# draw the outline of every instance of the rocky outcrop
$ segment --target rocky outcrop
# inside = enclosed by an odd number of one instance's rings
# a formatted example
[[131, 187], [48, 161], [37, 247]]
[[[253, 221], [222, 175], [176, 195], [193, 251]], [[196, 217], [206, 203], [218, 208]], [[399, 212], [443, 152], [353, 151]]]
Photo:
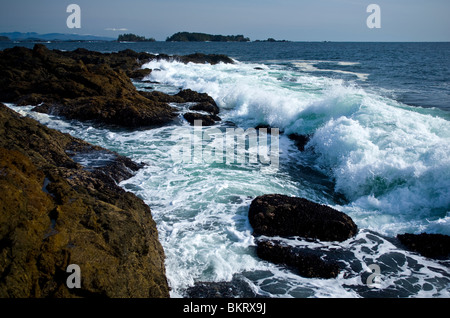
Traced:
[[257, 242], [257, 255], [262, 259], [286, 266], [299, 275], [309, 278], [322, 278], [327, 279], [337, 277], [340, 271], [339, 262], [331, 250], [315, 250], [298, 246], [290, 246], [276, 239], [269, 237], [291, 237], [296, 236], [310, 240], [333, 241], [344, 241], [356, 235], [357, 231], [357, 226], [349, 216], [330, 207], [312, 202], [306, 199], [293, 197], [277, 194], [270, 194], [257, 197], [252, 202], [249, 209], [249, 221], [254, 230], [253, 235], [258, 236]]
[[189, 107], [189, 110], [194, 111], [186, 113], [182, 116], [192, 125], [194, 125], [195, 121], [199, 119], [202, 123], [202, 126], [212, 126], [217, 122], [222, 120], [217, 114], [221, 111], [212, 97], [205, 93], [199, 93], [188, 89], [180, 91], [176, 96], [183, 98], [187, 102], [196, 102], [196, 104]]
[[199, 93], [189, 89], [185, 89], [174, 95], [169, 95], [158, 91], [146, 92], [140, 92], [141, 95], [152, 101], [170, 103], [196, 103], [188, 108], [193, 112], [186, 112], [183, 116], [192, 126], [198, 120], [202, 121], [202, 126], [211, 126], [222, 119], [217, 115], [220, 111], [220, 110], [213, 98], [205, 93]]
[[[2, 70], [0, 77], [0, 101], [15, 103], [19, 105], [40, 105], [34, 110], [64, 116], [70, 119], [87, 120], [92, 120], [111, 125], [117, 125], [127, 127], [137, 127], [159, 125], [167, 123], [176, 116], [176, 110], [165, 103], [152, 101], [139, 94], [126, 72], [134, 72], [140, 63], [136, 62], [140, 56], [133, 56], [131, 52], [106, 55], [81, 49], [70, 52], [51, 51], [42, 45], [36, 45], [33, 50], [21, 47], [17, 47], [0, 52], [0, 66]], [[149, 56], [144, 56], [148, 60]]]
[[35, 105], [35, 111], [63, 116], [69, 119], [96, 122], [130, 128], [150, 127], [167, 124], [177, 116], [176, 108], [169, 106], [169, 102], [196, 102], [195, 108], [209, 109], [204, 121], [217, 119], [218, 107], [210, 96], [185, 89], [175, 96], [160, 93], [139, 92], [129, 78], [142, 79], [153, 71], [141, 66], [154, 59], [177, 59], [185, 62], [206, 63], [232, 62], [226, 60], [224, 56], [196, 54], [187, 56], [167, 57], [163, 55], [154, 55], [126, 50], [115, 53], [102, 53], [81, 49], [68, 52], [47, 49], [44, 45], [36, 44], [32, 50], [22, 47], [15, 47], [0, 52], [0, 101], [14, 103], [18, 105]]
[[416, 252], [426, 257], [433, 258], [442, 259], [446, 259], [450, 258], [450, 236], [441, 234], [429, 234], [425, 233], [419, 234], [410, 234], [406, 233], [397, 235], [397, 237], [402, 244], [409, 250]]
[[215, 115], [204, 114], [198, 113], [186, 113], [182, 116], [188, 121], [190, 125], [195, 125], [196, 120], [197, 121], [201, 121], [201, 125], [204, 126], [211, 126], [215, 124], [216, 122], [221, 120], [221, 118]]
[[357, 226], [349, 216], [330, 207], [312, 202], [306, 199], [293, 197], [277, 194], [269, 194], [255, 198], [252, 202], [249, 211], [249, 221], [253, 228], [255, 235], [278, 236], [300, 236], [305, 238], [318, 239], [324, 241], [344, 241], [356, 235], [357, 231]]
[[[0, 103], [0, 198], [0, 297], [169, 297], [169, 290], [165, 274], [164, 252], [158, 240], [158, 233], [149, 208], [141, 199], [117, 186], [117, 182], [130, 177], [141, 165], [117, 154], [48, 128], [31, 119], [22, 117]], [[81, 271], [81, 288], [70, 289], [65, 285], [68, 275], [66, 271], [68, 264], [77, 264]], [[98, 159], [100, 152], [105, 159], [81, 166], [76, 159], [91, 155]]]

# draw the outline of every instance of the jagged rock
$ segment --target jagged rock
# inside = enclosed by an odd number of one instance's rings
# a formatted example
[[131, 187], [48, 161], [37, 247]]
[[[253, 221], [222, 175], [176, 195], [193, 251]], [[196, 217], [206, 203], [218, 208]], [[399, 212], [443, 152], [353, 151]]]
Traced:
[[129, 73], [128, 74], [129, 77], [133, 79], [141, 80], [145, 77], [151, 74], [152, 69], [148, 69], [144, 68], [145, 69], [138, 69], [133, 71]]
[[216, 105], [209, 102], [201, 102], [197, 104], [190, 107], [189, 108], [190, 110], [197, 111], [203, 111], [208, 113], [212, 115], [217, 115], [220, 111], [219, 107]]
[[[197, 54], [173, 57], [143, 53], [126, 50], [115, 53], [100, 53], [80, 48], [70, 52], [50, 50], [44, 45], [36, 44], [32, 50], [22, 47], [15, 47], [0, 52], [0, 100], [20, 105], [36, 105], [34, 111], [59, 115], [70, 119], [91, 120], [106, 124], [132, 128], [136, 128], [166, 124], [177, 116], [176, 109], [167, 104], [171, 102], [180, 103], [195, 102], [194, 110], [204, 110], [215, 116], [219, 110], [213, 98], [208, 95], [189, 90], [183, 90], [173, 96], [158, 92], [138, 92], [129, 78], [141, 79], [150, 74], [152, 70], [142, 69], [142, 65], [154, 59], [177, 59], [185, 62], [206, 63], [233, 62], [227, 56]], [[204, 117], [205, 126], [213, 118]]]
[[338, 263], [334, 261], [324, 259], [322, 253], [306, 248], [293, 247], [285, 245], [278, 241], [259, 240], [257, 243], [257, 254], [260, 258], [271, 262], [275, 264], [281, 264], [286, 265], [296, 271], [301, 276], [309, 278], [336, 278], [340, 272], [340, 268]]
[[298, 236], [326, 241], [344, 241], [356, 235], [357, 231], [357, 226], [349, 216], [330, 207], [312, 202], [306, 199], [293, 197], [277, 194], [269, 194], [255, 198], [252, 202], [249, 211], [249, 220], [254, 231], [254, 235], [279, 236], [289, 237], [290, 236]]
[[[149, 207], [139, 198], [117, 186], [116, 182], [130, 177], [141, 165], [117, 154], [48, 128], [29, 118], [22, 117], [0, 103], [0, 198], [0, 297], [129, 297], [169, 297], [169, 290], [165, 274], [164, 252], [158, 240], [158, 232]], [[68, 275], [66, 271], [68, 264], [78, 264], [81, 270], [81, 289], [68, 289], [66, 285]], [[75, 161], [76, 156], [92, 154], [95, 159], [100, 151], [108, 156], [108, 160], [88, 166], [83, 166]]]
[[217, 106], [216, 103], [213, 98], [206, 93], [199, 93], [190, 89], [185, 89], [174, 95], [181, 98], [186, 102], [207, 103], [214, 105], [212, 106]]
[[[134, 72], [139, 65], [134, 54], [140, 55], [134, 52], [121, 52], [113, 54], [104, 54], [83, 49], [78, 49], [72, 52], [51, 51], [43, 45], [35, 45], [33, 50], [21, 47], [6, 49], [0, 52], [0, 66], [3, 70], [0, 74], [0, 101], [24, 104], [38, 105], [44, 101], [44, 106], [38, 106], [35, 111], [51, 113], [72, 119], [85, 120], [93, 120], [103, 123], [128, 127], [136, 127], [159, 125], [167, 123], [177, 116], [176, 110], [163, 102], [152, 101], [139, 94], [129, 77], [124, 71]], [[152, 57], [145, 54], [144, 61]], [[141, 72], [149, 72], [149, 69]]]
[[188, 55], [183, 56], [175, 55], [171, 56], [164, 54], [160, 54], [155, 58], [158, 60], [179, 61], [186, 64], [190, 62], [192, 63], [203, 64], [207, 63], [213, 65], [220, 63], [230, 64], [234, 64], [234, 61], [229, 57], [225, 55], [219, 54], [211, 54], [195, 53]]
[[209, 126], [214, 125], [217, 121], [221, 121], [221, 118], [217, 115], [220, 111], [213, 98], [205, 93], [200, 93], [187, 89], [181, 91], [175, 95], [171, 95], [156, 91], [148, 92], [141, 91], [140, 94], [151, 101], [169, 103], [197, 103], [189, 107], [190, 110], [195, 111], [202, 111], [209, 114], [204, 114], [196, 112], [189, 112], [184, 114], [183, 117], [193, 126], [195, 120], [202, 120], [202, 126]]
[[211, 115], [196, 113], [186, 113], [182, 116], [192, 125], [196, 124], [195, 123], [195, 121], [199, 120], [202, 122], [202, 126], [210, 126], [214, 125], [217, 121], [221, 121], [221, 118], [216, 115]]
[[430, 234], [426, 233], [418, 234], [411, 234], [407, 233], [397, 235], [397, 237], [402, 244], [408, 249], [430, 258], [434, 258], [441, 259], [439, 258], [448, 259], [450, 256], [450, 236], [441, 234]]
[[187, 102], [181, 97], [173, 95], [170, 95], [162, 92], [156, 91], [149, 92], [143, 91], [139, 91], [140, 94], [151, 101], [165, 103], [183, 103]]
[[105, 96], [85, 97], [75, 98], [67, 100], [63, 103], [55, 102], [51, 104], [47, 103], [36, 107], [32, 110], [39, 112], [46, 112], [62, 116], [68, 119], [75, 119], [83, 121], [90, 120], [110, 125], [115, 125], [123, 127], [135, 128], [164, 125], [172, 120], [175, 116], [175, 109], [164, 103], [153, 102], [139, 95], [132, 98], [125, 98], [121, 97], [117, 98]]

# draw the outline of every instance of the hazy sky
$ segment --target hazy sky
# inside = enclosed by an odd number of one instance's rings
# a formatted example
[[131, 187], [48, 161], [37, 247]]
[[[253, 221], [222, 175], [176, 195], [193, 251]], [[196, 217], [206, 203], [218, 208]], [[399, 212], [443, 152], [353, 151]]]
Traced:
[[[18, 0], [10, 1], [0, 0], [0, 32], [18, 31], [22, 32], [91, 34], [114, 37], [126, 32], [164, 40], [175, 32], [182, 31], [229, 35], [242, 34], [254, 40], [272, 38], [301, 41], [450, 41], [450, 0], [285, 0], [230, 0], [226, 1], [210, 0], [195, 0], [191, 1], [179, 0], [133, 0], [129, 1], [109, 0]], [[70, 3], [78, 4], [81, 9], [81, 29], [67, 29], [66, 20], [70, 13], [65, 12]], [[367, 17], [371, 14], [365, 11], [370, 3], [378, 4], [381, 9], [381, 29], [369, 29], [366, 24]]]

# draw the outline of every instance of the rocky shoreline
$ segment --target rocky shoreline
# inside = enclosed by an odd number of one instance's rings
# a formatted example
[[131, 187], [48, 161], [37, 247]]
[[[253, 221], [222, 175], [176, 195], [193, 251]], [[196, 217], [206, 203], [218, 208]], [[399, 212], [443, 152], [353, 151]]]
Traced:
[[[169, 288], [165, 274], [164, 253], [150, 209], [141, 199], [119, 187], [118, 183], [130, 177], [144, 165], [110, 151], [48, 128], [29, 118], [24, 118], [0, 103], [0, 186], [2, 195], [0, 199], [0, 248], [0, 297], [111, 297], [140, 298], [169, 297]], [[32, 50], [20, 47], [0, 51], [0, 100], [18, 105], [35, 105], [34, 111], [59, 115], [68, 119], [87, 120], [102, 124], [134, 129], [167, 124], [177, 116], [177, 110], [167, 103], [192, 103], [192, 115], [198, 111], [207, 112], [195, 118], [215, 123], [219, 110], [212, 97], [189, 90], [183, 90], [173, 96], [158, 92], [137, 91], [130, 79], [135, 78], [141, 79], [152, 71], [140, 67], [152, 59], [176, 59], [182, 62], [233, 62], [228, 57], [198, 54], [182, 57], [157, 56], [127, 50], [117, 53], [106, 54], [80, 49], [70, 52], [52, 51], [37, 43]], [[79, 265], [82, 277], [82, 289], [69, 289], [66, 285], [66, 267], [71, 264]]]
[[[2, 195], [0, 199], [0, 297], [169, 297], [169, 288], [165, 274], [164, 253], [150, 209], [141, 199], [119, 187], [118, 183], [130, 177], [144, 165], [110, 151], [48, 128], [31, 119], [22, 117], [4, 105], [0, 103], [0, 186]], [[150, 128], [169, 124], [179, 116], [179, 110], [173, 105], [193, 103], [182, 117], [192, 125], [199, 119], [205, 127], [221, 121], [219, 108], [211, 96], [187, 89], [171, 95], [155, 91], [138, 91], [131, 79], [141, 80], [151, 73], [151, 69], [142, 69], [142, 65], [154, 59], [175, 60], [185, 63], [233, 63], [232, 59], [223, 55], [194, 54], [183, 56], [154, 55], [126, 50], [115, 53], [102, 53], [79, 49], [69, 52], [48, 49], [43, 45], [38, 44], [32, 49], [17, 47], [0, 51], [0, 102], [11, 103], [21, 106], [33, 105], [34, 111], [62, 116], [66, 118], [129, 129]], [[294, 198], [276, 194], [268, 194], [253, 199], [248, 216], [254, 231], [257, 257], [288, 268], [303, 277], [330, 279], [337, 277], [341, 270], [339, 258], [331, 253], [286, 245], [280, 238], [296, 236], [323, 242], [340, 242], [353, 239], [359, 230], [350, 217], [327, 206], [320, 205], [302, 198]], [[448, 236], [431, 234], [406, 234], [396, 237], [400, 246], [428, 257], [447, 259], [450, 255], [450, 241]], [[243, 281], [236, 279], [230, 282], [199, 282], [187, 291], [188, 297], [256, 297]], [[66, 285], [66, 268], [71, 263], [82, 267], [83, 289], [68, 289]], [[298, 148], [302, 151], [311, 136], [291, 135]], [[86, 157], [93, 158], [94, 164], [81, 164]]]

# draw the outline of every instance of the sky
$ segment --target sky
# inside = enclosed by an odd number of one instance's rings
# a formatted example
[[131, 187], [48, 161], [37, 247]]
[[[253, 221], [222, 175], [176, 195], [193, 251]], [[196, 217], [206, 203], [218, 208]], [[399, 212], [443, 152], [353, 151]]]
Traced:
[[[119, 34], [130, 33], [162, 40], [179, 31], [198, 32], [213, 34], [232, 35], [242, 34], [252, 40], [274, 38], [279, 40], [306, 41], [450, 41], [450, 0], [275, 0], [229, 0], [225, 1], [211, 0], [132, 0], [128, 1], [110, 0], [16, 0], [12, 1], [0, 0], [0, 32], [72, 33], [105, 36], [116, 38]], [[78, 4], [81, 9], [81, 28], [71, 29], [67, 27], [66, 21], [70, 14], [65, 11], [69, 4]], [[366, 20], [373, 13], [365, 11], [369, 4], [377, 4], [380, 9], [380, 28], [368, 28]]]

